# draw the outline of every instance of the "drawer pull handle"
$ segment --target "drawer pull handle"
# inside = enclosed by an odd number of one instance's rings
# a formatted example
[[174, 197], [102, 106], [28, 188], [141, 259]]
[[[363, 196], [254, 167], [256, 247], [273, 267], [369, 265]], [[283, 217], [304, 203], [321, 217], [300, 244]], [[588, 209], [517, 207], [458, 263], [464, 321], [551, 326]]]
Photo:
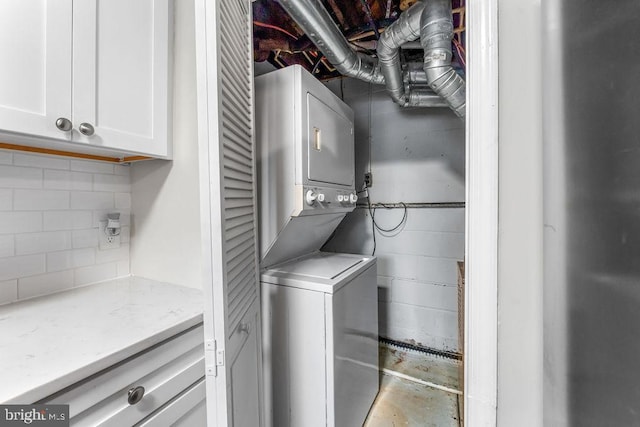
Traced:
[[128, 402], [130, 405], [134, 405], [141, 401], [144, 395], [145, 391], [144, 387], [140, 386], [136, 386], [138, 387], [131, 388], [128, 392]]

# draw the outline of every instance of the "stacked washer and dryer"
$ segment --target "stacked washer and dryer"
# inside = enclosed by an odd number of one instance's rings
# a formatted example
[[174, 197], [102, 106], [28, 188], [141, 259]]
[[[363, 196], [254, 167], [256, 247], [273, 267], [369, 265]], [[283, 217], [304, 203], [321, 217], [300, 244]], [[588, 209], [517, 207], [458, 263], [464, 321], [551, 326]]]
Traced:
[[355, 190], [353, 111], [320, 82], [300, 66], [291, 66], [256, 78], [256, 138], [259, 184], [263, 351], [267, 424], [279, 427], [353, 427], [362, 425], [379, 389], [376, 258], [357, 255], [320, 252], [321, 248], [348, 212], [355, 208], [357, 194]]

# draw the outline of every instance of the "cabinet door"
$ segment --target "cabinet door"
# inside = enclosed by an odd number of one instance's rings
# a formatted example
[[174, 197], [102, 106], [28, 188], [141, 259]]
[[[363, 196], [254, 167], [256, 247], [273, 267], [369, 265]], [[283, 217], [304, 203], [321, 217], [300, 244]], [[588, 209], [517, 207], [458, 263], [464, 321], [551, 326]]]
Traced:
[[0, 5], [0, 58], [3, 58], [3, 64], [0, 68], [0, 129], [8, 131], [59, 139], [70, 139], [70, 133], [59, 130], [55, 124], [58, 117], [71, 119], [71, 66], [72, 0], [1, 0]]
[[[169, 69], [171, 25], [172, 14], [169, 0], [85, 0], [74, 2], [73, 13], [73, 141], [167, 158], [170, 154], [168, 142], [170, 126], [169, 107]], [[93, 134], [87, 135], [81, 133], [82, 128], [89, 129], [88, 134], [93, 128]]]

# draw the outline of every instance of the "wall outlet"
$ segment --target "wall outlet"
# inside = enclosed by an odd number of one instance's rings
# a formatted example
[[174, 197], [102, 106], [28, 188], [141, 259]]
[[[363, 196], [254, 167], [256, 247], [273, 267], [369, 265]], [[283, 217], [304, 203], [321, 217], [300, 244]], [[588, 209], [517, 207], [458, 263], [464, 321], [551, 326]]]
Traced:
[[366, 188], [368, 188], [372, 187], [372, 173], [370, 172], [364, 174], [364, 183]]
[[99, 238], [99, 250], [106, 250], [119, 248], [121, 244], [121, 235], [113, 236], [108, 236], [105, 231], [106, 226], [108, 221], [100, 221], [98, 230]]

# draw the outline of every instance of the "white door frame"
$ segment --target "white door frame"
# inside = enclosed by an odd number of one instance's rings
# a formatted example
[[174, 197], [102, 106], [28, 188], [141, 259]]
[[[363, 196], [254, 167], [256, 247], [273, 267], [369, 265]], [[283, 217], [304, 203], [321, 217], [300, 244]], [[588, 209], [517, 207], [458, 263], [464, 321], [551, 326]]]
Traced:
[[497, 419], [497, 342], [498, 242], [498, 4], [497, 0], [469, 0], [467, 6], [467, 42], [468, 50], [467, 65], [466, 176], [466, 199], [465, 334], [464, 418], [466, 426], [495, 426]]

